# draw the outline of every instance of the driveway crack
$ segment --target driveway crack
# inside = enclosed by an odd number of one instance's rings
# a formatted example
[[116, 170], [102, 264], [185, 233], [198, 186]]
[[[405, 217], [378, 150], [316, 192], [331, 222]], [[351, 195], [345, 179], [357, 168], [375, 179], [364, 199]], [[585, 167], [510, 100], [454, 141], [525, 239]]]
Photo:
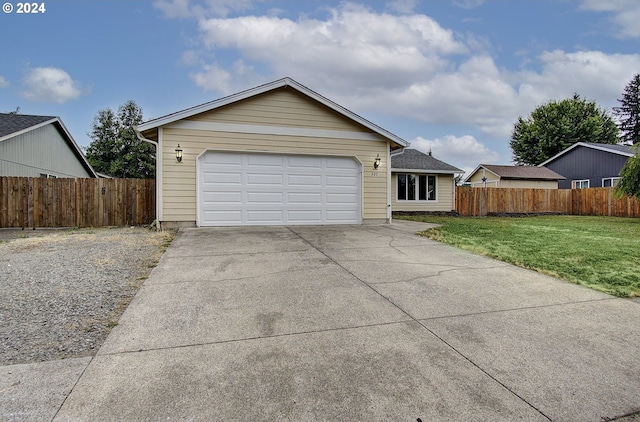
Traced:
[[526, 404], [549, 421], [553, 420], [548, 416], [544, 412], [490, 373], [475, 362], [442, 337], [428, 327], [424, 323], [413, 316], [407, 311], [384, 295], [373, 286], [360, 278], [350, 270], [310, 242], [304, 237], [290, 228], [286, 227], [293, 233], [301, 239], [326, 257], [365, 286], [367, 287], [393, 306], [406, 315], [409, 320], [418, 324], [458, 355], [499, 385]]

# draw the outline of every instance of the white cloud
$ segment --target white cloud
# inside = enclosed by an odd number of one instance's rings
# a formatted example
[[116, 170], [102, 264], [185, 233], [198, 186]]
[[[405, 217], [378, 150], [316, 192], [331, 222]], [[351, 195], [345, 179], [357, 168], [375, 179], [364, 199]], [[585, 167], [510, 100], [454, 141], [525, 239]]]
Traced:
[[[342, 91], [346, 86], [357, 89], [379, 86], [403, 86], [409, 80], [418, 79], [442, 69], [448, 63], [441, 57], [466, 52], [466, 47], [456, 39], [452, 31], [444, 29], [432, 19], [424, 15], [399, 16], [373, 13], [362, 6], [346, 4], [337, 9], [331, 9], [331, 16], [326, 20], [319, 20], [302, 18], [297, 21], [276, 17], [260, 16], [247, 16], [231, 19], [208, 19], [199, 21], [205, 46], [212, 49], [239, 49], [245, 58], [267, 64], [274, 73], [280, 76], [304, 74], [322, 82], [322, 85], [334, 85], [337, 91]], [[354, 87], [353, 81], [359, 81]]]
[[608, 54], [597, 51], [585, 51], [569, 53], [559, 50], [543, 53], [539, 58], [542, 68], [542, 72], [523, 72], [518, 76], [520, 96], [538, 104], [554, 99], [568, 98], [575, 92], [588, 99], [595, 100], [604, 107], [611, 107], [618, 104], [615, 101], [640, 65], [640, 55]]
[[28, 69], [24, 78], [24, 84], [27, 90], [23, 92], [23, 96], [28, 100], [39, 102], [52, 102], [61, 104], [71, 100], [79, 98], [82, 93], [78, 82], [72, 80], [69, 74], [62, 69], [51, 67], [40, 67]]
[[225, 17], [234, 12], [241, 12], [251, 9], [256, 0], [203, 0], [199, 1], [195, 0], [156, 0], [153, 5], [165, 14], [166, 17], [173, 18], [206, 17], [212, 16]]
[[256, 74], [251, 66], [247, 66], [243, 61], [238, 61], [234, 64], [232, 69], [228, 71], [216, 64], [206, 64], [202, 66], [201, 71], [197, 72], [193, 72], [189, 75], [196, 84], [207, 91], [215, 91], [223, 93], [225, 95], [235, 93], [249, 86], [253, 86], [263, 82], [262, 77]]
[[[362, 5], [343, 3], [327, 12], [326, 19], [302, 17], [296, 20], [270, 16], [245, 16], [234, 18], [199, 18], [198, 23], [204, 50], [186, 52], [182, 61], [198, 68], [189, 74], [196, 84], [204, 89], [228, 94], [271, 80], [289, 76], [356, 112], [370, 112], [418, 120], [428, 123], [466, 126], [492, 138], [507, 141], [518, 117], [527, 115], [539, 105], [553, 99], [568, 98], [575, 92], [608, 108], [616, 105], [615, 101], [640, 65], [640, 54], [607, 54], [597, 51], [566, 52], [559, 50], [549, 51], [527, 61], [522, 70], [510, 70], [499, 67], [491, 56], [477, 51], [490, 51], [485, 40], [472, 37], [461, 38], [428, 16], [421, 14], [400, 15], [377, 13]], [[231, 66], [223, 66], [222, 58], [227, 51], [241, 57]], [[410, 9], [414, 0], [387, 2], [387, 7]], [[215, 54], [217, 62], [204, 62], [204, 52]], [[471, 1], [463, 4], [477, 7], [482, 1]], [[187, 3], [182, 0], [172, 0], [178, 5]]]
[[501, 157], [499, 153], [491, 150], [486, 146], [470, 135], [466, 135], [459, 137], [448, 135], [441, 138], [433, 139], [432, 140], [419, 137], [411, 141], [411, 148], [417, 149], [423, 152], [427, 153], [431, 151], [434, 157], [440, 160], [464, 170], [466, 175], [480, 164], [487, 164], [506, 163], [505, 159]]
[[582, 10], [587, 10], [606, 13], [610, 14], [610, 20], [612, 24], [608, 27], [615, 32], [616, 36], [620, 38], [636, 38], [640, 37], [640, 25], [637, 24], [640, 22], [640, 3], [636, 0], [609, 0], [605, 1], [599, 0], [583, 0], [581, 6]]
[[2, 76], [0, 76], [0, 88], [2, 88], [6, 87], [10, 85], [8, 81]]
[[414, 10], [418, 3], [418, 0], [393, 0], [395, 1], [390, 1], [387, 5], [388, 8], [396, 12], [403, 14], [411, 14]]

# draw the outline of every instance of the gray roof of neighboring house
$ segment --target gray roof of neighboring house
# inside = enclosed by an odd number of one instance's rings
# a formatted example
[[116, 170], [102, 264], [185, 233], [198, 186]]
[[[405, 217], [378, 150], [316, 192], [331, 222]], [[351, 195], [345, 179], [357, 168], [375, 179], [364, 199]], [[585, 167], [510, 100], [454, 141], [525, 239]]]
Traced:
[[0, 138], [23, 130], [57, 118], [54, 116], [43, 116], [27, 115], [8, 113], [0, 113]]
[[591, 143], [581, 142], [577, 142], [537, 166], [543, 166], [553, 161], [572, 150], [578, 147], [584, 147], [598, 150], [630, 157], [634, 155], [633, 151], [632, 146], [627, 145], [611, 144]]
[[54, 124], [60, 130], [63, 137], [67, 142], [82, 165], [92, 177], [98, 177], [96, 173], [67, 129], [59, 117], [53, 116], [45, 116], [27, 115], [11, 113], [0, 113], [0, 141], [4, 141], [8, 139], [12, 139], [24, 133], [49, 124]]
[[483, 167], [503, 179], [519, 179], [542, 180], [562, 180], [566, 178], [545, 167], [531, 166], [516, 166], [498, 165], [482, 164], [471, 174], [474, 174], [478, 169]]
[[433, 157], [432, 155], [426, 154], [414, 149], [403, 149], [402, 151], [391, 155], [391, 165], [392, 171], [403, 170], [427, 171], [437, 173], [443, 173], [450, 174], [463, 172], [463, 170], [448, 164]]

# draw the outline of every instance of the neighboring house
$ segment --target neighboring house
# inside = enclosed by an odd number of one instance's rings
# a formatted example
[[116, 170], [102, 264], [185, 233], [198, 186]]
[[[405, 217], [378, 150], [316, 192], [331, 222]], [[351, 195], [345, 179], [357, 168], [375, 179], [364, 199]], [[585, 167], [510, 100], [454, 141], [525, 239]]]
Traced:
[[74, 178], [95, 178], [97, 175], [84, 156], [82, 152], [62, 122], [59, 117], [0, 113], [0, 176], [43, 177]]
[[515, 166], [499, 165], [481, 164], [463, 181], [474, 187], [526, 188], [551, 189], [557, 189], [559, 181], [564, 180], [564, 177], [547, 168], [534, 166]]
[[163, 227], [188, 226], [359, 224], [365, 222], [387, 222], [391, 221], [390, 186], [391, 176], [390, 151], [408, 146], [407, 142], [289, 78], [284, 78], [246, 91], [145, 122], [136, 127], [139, 138], [157, 144], [157, 219]]
[[393, 212], [448, 212], [455, 211], [455, 175], [464, 173], [464, 171], [434, 158], [431, 153], [426, 154], [414, 149], [404, 149], [391, 154], [391, 170], [392, 174], [391, 189], [391, 207]]
[[548, 168], [562, 175], [566, 180], [559, 181], [559, 188], [564, 189], [577, 188], [610, 187], [617, 185], [620, 172], [629, 157], [634, 155], [631, 146], [624, 145], [589, 143], [579, 142], [572, 145], [546, 161], [540, 164], [540, 167]]

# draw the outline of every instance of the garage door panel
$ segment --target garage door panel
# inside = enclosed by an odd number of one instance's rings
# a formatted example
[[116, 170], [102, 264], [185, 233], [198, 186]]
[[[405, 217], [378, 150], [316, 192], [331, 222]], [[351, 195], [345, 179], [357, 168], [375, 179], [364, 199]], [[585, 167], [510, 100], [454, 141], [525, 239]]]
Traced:
[[205, 172], [202, 182], [206, 184], [208, 183], [212, 184], [221, 185], [229, 184], [230, 185], [241, 185], [242, 181], [241, 174], [236, 173], [220, 172]]
[[285, 195], [281, 192], [247, 192], [247, 204], [282, 204]]
[[315, 187], [319, 189], [322, 187], [322, 177], [319, 175], [307, 175], [289, 174], [287, 180], [287, 186], [296, 186]]
[[205, 192], [203, 196], [203, 201], [206, 205], [208, 203], [215, 204], [242, 204], [242, 194], [239, 192]]
[[242, 225], [242, 215], [241, 211], [237, 210], [220, 210], [212, 211], [203, 211], [203, 219], [211, 224], [209, 225]]
[[274, 224], [282, 224], [283, 219], [284, 211], [270, 210], [272, 211], [265, 210], [253, 211], [249, 210], [246, 212], [247, 218], [247, 223], [252, 224], [265, 224], [269, 225]]
[[247, 173], [247, 185], [265, 185], [282, 186], [284, 178], [282, 174], [276, 174], [254, 173]]
[[355, 187], [354, 182], [354, 177], [350, 176], [327, 176], [326, 183], [328, 187], [334, 186], [345, 187]]
[[289, 156], [286, 161], [287, 167], [291, 169], [300, 170], [306, 172], [312, 171], [315, 173], [320, 173], [316, 170], [322, 169], [323, 159], [319, 157], [305, 156]]
[[201, 157], [201, 164], [206, 165], [210, 165], [214, 168], [218, 166], [238, 167], [238, 168], [242, 167], [243, 158], [243, 154], [237, 153], [227, 153], [223, 155], [217, 154], [206, 154]]
[[260, 167], [270, 167], [283, 168], [283, 157], [279, 155], [269, 155], [253, 154], [251, 155], [245, 155], [247, 165], [251, 166]]
[[198, 224], [206, 226], [227, 225], [345, 224], [359, 224], [361, 220], [361, 165], [351, 158], [314, 156], [280, 155], [270, 154], [210, 152], [203, 155], [199, 163], [199, 195], [200, 207]]
[[307, 193], [299, 192], [301, 193], [293, 192], [289, 192], [287, 196], [287, 202], [290, 204], [309, 204], [319, 206], [322, 202], [322, 193]]

